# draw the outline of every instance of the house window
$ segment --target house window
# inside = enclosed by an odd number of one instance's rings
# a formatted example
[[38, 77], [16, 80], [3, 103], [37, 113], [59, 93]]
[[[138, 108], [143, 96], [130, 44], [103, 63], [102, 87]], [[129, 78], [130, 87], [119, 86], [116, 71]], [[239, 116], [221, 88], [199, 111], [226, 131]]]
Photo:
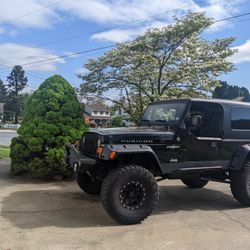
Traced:
[[96, 116], [97, 112], [98, 111], [93, 111], [93, 115], [94, 113]]
[[106, 112], [106, 115], [109, 115], [109, 112]]
[[250, 130], [250, 108], [237, 107], [233, 107], [235, 108], [232, 108], [231, 117], [231, 125], [232, 129], [249, 130]]
[[104, 112], [102, 111], [100, 111], [100, 113], [102, 116]]

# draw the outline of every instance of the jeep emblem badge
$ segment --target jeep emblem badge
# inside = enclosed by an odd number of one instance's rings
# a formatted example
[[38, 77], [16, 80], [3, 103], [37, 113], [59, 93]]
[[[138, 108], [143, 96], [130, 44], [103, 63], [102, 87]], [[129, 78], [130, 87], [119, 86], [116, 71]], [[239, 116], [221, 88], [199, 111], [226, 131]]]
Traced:
[[178, 159], [172, 158], [170, 160], [171, 163], [174, 163], [178, 162]]

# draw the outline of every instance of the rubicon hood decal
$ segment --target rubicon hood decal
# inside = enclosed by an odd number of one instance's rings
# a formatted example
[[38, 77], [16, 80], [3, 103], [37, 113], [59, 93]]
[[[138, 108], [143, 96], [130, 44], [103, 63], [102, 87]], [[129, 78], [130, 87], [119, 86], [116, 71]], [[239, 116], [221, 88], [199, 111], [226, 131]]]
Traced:
[[151, 139], [135, 139], [131, 138], [133, 139], [121, 139], [121, 141], [119, 142], [124, 143], [143, 143], [141, 144], [147, 143], [151, 143], [155, 142]]

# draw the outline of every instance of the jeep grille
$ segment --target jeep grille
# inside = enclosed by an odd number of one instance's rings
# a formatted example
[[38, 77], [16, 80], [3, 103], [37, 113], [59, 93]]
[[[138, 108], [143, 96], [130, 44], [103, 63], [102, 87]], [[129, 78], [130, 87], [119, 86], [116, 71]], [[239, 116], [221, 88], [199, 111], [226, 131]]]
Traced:
[[94, 134], [86, 134], [85, 137], [84, 152], [88, 154], [94, 155], [96, 154], [97, 146], [98, 135]]

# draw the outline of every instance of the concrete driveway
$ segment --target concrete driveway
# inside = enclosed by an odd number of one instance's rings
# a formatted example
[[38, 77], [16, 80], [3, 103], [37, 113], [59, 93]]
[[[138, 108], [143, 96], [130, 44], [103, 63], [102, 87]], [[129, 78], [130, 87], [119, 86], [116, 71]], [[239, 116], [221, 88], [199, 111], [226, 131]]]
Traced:
[[6, 146], [10, 145], [11, 141], [12, 138], [16, 136], [17, 136], [17, 132], [13, 130], [1, 130], [0, 128], [0, 145], [8, 145]]
[[0, 165], [0, 249], [22, 249], [26, 250], [31, 249], [135, 249], [244, 249], [250, 249], [250, 208], [244, 208], [232, 198], [228, 184], [209, 183], [206, 188], [199, 190], [191, 190], [182, 185], [179, 181], [164, 181], [160, 183], [160, 202], [155, 212], [144, 222], [138, 225], [128, 226], [117, 225], [104, 211], [98, 197], [92, 197], [85, 194], [72, 182], [45, 182], [33, 181], [23, 178], [9, 178], [9, 162], [1, 160]]

